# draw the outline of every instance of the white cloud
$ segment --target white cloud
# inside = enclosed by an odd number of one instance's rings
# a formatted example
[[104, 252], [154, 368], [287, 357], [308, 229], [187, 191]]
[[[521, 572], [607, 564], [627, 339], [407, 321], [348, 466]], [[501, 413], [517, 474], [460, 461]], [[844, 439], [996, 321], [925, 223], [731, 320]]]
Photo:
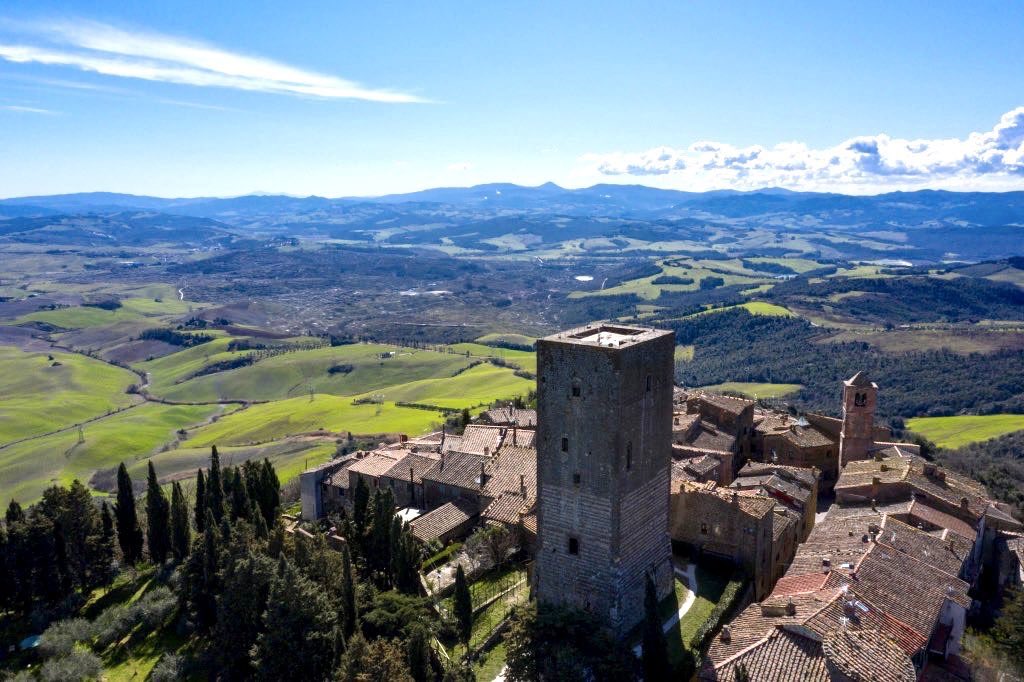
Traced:
[[699, 141], [684, 148], [660, 147], [637, 153], [588, 154], [581, 158], [577, 175], [622, 176], [648, 176], [664, 185], [695, 189], [722, 188], [750, 189], [773, 186], [804, 189], [871, 190], [899, 187], [1024, 187], [1024, 106], [1005, 113], [991, 131], [970, 133], [965, 139], [898, 139], [884, 134], [851, 138], [833, 147], [816, 149], [799, 142], [787, 142], [768, 147], [758, 145], [740, 148], [726, 143]]
[[52, 115], [58, 113], [51, 110], [41, 108], [17, 105], [0, 105], [0, 110], [3, 110], [20, 113], [27, 113], [47, 115]]
[[353, 99], [389, 103], [424, 102], [419, 96], [390, 90], [369, 88], [342, 78], [309, 71], [264, 58], [243, 55], [184, 38], [145, 32], [128, 32], [108, 25], [91, 22], [75, 22], [37, 27], [39, 33], [49, 38], [54, 46], [0, 43], [0, 58], [9, 62], [63, 66], [110, 76], [206, 87], [219, 87], [287, 95], [337, 99]]

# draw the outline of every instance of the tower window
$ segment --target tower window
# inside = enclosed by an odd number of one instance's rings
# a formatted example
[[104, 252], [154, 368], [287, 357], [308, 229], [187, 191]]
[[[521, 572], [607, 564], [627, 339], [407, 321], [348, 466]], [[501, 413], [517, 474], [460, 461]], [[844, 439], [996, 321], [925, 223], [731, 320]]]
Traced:
[[573, 484], [577, 486], [580, 485], [581, 480], [581, 476], [579, 472], [575, 472], [573, 475]]
[[573, 381], [571, 391], [573, 397], [580, 397], [581, 393], [581, 387], [579, 381]]
[[650, 392], [652, 388], [652, 376], [647, 374], [646, 379], [646, 392]]
[[632, 464], [632, 443], [628, 441], [626, 449], [626, 469], [630, 471]]
[[563, 437], [561, 440], [561, 451], [564, 452], [568, 452], [568, 448], [569, 446], [567, 437]]
[[867, 397], [867, 393], [855, 393], [854, 406], [858, 407], [862, 407], [866, 405]]
[[701, 523], [701, 533], [705, 535], [709, 534], [708, 533], [708, 528], [706, 523]]
[[574, 537], [569, 537], [568, 548], [569, 554], [574, 555], [579, 555], [579, 540]]

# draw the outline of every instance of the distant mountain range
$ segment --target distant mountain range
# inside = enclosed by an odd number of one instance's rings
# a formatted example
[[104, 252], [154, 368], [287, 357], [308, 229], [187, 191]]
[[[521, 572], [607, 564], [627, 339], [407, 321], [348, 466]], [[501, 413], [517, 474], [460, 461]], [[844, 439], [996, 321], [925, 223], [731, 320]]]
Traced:
[[[550, 183], [535, 187], [493, 183], [465, 188], [441, 188], [377, 197], [324, 198], [261, 194], [230, 198], [164, 198], [102, 192], [0, 199], [0, 233], [8, 240], [24, 241], [26, 233], [44, 229], [51, 233], [58, 221], [64, 234], [77, 220], [91, 223], [89, 243], [113, 236], [96, 229], [95, 216], [104, 216], [127, 225], [144, 220], [147, 229], [167, 223], [174, 229], [185, 227], [180, 220], [158, 218], [156, 214], [210, 221], [189, 226], [197, 240], [223, 241], [226, 231], [245, 238], [270, 235], [369, 241], [382, 245], [452, 246], [481, 251], [548, 249], [567, 240], [620, 239], [609, 248], [658, 251], [665, 242], [690, 242], [741, 255], [765, 250], [813, 253], [823, 257], [897, 257], [925, 261], [948, 259], [976, 260], [1024, 253], [1024, 192], [986, 193], [925, 190], [861, 196], [770, 189], [751, 192], [726, 190], [698, 193], [658, 189], [644, 186], [604, 184], [569, 190]], [[45, 240], [44, 233], [36, 233], [29, 241]], [[584, 252], [603, 246], [583, 243]]]

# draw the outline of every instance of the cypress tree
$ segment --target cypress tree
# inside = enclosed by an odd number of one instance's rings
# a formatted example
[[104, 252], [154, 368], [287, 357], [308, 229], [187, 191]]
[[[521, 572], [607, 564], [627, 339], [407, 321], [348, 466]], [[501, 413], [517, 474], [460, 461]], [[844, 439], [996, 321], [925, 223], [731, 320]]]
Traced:
[[194, 512], [194, 521], [197, 533], [202, 534], [205, 528], [206, 511], [208, 507], [206, 497], [206, 486], [205, 477], [201, 468], [197, 472]]
[[159, 484], [153, 463], [149, 461], [148, 468], [146, 501], [147, 521], [147, 540], [150, 557], [155, 564], [160, 565], [166, 561], [171, 548], [170, 525], [170, 506], [165, 494]]
[[231, 499], [231, 516], [232, 520], [243, 519], [249, 520], [251, 511], [251, 503], [249, 493], [247, 489], [247, 482], [241, 471], [235, 467], [231, 488], [232, 492]]
[[20, 504], [12, 499], [10, 502], [5, 514], [5, 521], [8, 527], [12, 525], [26, 520], [25, 514]]
[[404, 556], [402, 550], [403, 526], [401, 518], [397, 515], [392, 515], [389, 536], [390, 574], [390, 586], [397, 589], [401, 578], [404, 572], [403, 562]]
[[172, 485], [171, 516], [170, 522], [171, 530], [171, 547], [175, 560], [180, 563], [188, 556], [191, 537], [189, 522], [189, 510], [180, 484], [176, 480]]
[[453, 608], [460, 640], [468, 647], [471, 634], [473, 610], [472, 600], [465, 574], [461, 564], [457, 568], [454, 592], [454, 603]]
[[261, 492], [259, 502], [260, 508], [268, 527], [272, 525], [280, 507], [280, 482], [271, 462], [265, 457], [260, 473]]
[[432, 682], [435, 678], [431, 662], [430, 636], [425, 626], [419, 624], [411, 632], [406, 645], [406, 661], [409, 671], [415, 682]]
[[219, 454], [215, 445], [211, 449], [211, 462], [208, 477], [206, 494], [208, 506], [211, 511], [216, 522], [219, 523], [223, 517], [224, 513], [224, 488], [222, 476], [223, 473], [220, 464]]
[[71, 572], [63, 526], [62, 521], [58, 520], [52, 523], [53, 545], [53, 554], [59, 583], [58, 584], [59, 592], [60, 596], [68, 595], [71, 591], [73, 582]]
[[92, 586], [108, 585], [114, 578], [113, 563], [115, 556], [115, 532], [113, 515], [107, 502], [103, 501], [101, 505], [99, 531], [95, 541], [96, 547], [92, 557], [92, 561], [90, 569], [90, 578]]
[[118, 540], [124, 561], [127, 565], [134, 566], [141, 558], [143, 546], [143, 535], [138, 522], [131, 479], [123, 462], [119, 466], [117, 477], [118, 486], [115, 512]]
[[343, 565], [341, 595], [341, 622], [343, 634], [346, 642], [351, 638], [356, 629], [358, 617], [355, 595], [355, 580], [349, 547], [347, 541], [342, 548], [342, 561]]
[[658, 611], [658, 602], [655, 585], [649, 572], [645, 578], [645, 587], [642, 661], [645, 680], [658, 680], [669, 679], [671, 672], [667, 650], [667, 644]]
[[369, 489], [362, 477], [359, 475], [354, 493], [353, 506], [353, 518], [355, 525], [357, 534], [361, 540], [366, 528], [367, 513], [370, 497]]

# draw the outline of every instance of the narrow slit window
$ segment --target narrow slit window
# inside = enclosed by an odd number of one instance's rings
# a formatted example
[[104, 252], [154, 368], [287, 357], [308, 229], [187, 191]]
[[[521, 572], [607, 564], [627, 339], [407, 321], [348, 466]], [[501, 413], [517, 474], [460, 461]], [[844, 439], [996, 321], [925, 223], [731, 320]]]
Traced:
[[631, 471], [632, 463], [632, 445], [629, 441], [626, 448], [626, 469]]
[[564, 436], [561, 440], [561, 451], [564, 452], [568, 452], [569, 445], [568, 442], [568, 438]]
[[574, 381], [572, 385], [572, 397], [580, 397], [581, 393], [581, 386], [578, 381]]
[[579, 540], [574, 537], [570, 537], [568, 545], [569, 554], [574, 555], [579, 555]]
[[573, 484], [577, 486], [579, 486], [581, 482], [581, 476], [579, 472], [575, 472], [573, 475]]
[[646, 392], [650, 392], [652, 388], [652, 376], [647, 374], [646, 379]]

